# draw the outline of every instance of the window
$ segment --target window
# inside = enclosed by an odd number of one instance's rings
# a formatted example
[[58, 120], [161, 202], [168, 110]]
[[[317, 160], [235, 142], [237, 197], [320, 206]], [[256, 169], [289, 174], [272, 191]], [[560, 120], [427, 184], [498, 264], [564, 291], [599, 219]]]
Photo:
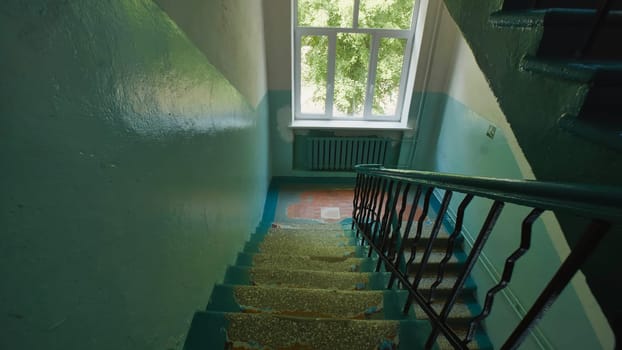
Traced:
[[293, 92], [294, 126], [314, 121], [313, 126], [328, 121], [344, 121], [358, 126], [368, 122], [388, 122], [405, 126], [407, 110], [410, 94], [406, 94], [408, 73], [412, 53], [418, 5], [414, 0], [294, 0], [293, 38], [294, 42], [294, 87]]

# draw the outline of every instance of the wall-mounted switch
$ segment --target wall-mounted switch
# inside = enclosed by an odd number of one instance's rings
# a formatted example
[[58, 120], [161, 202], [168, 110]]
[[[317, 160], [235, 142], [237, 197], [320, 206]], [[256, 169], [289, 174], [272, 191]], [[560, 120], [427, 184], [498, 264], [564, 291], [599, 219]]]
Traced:
[[495, 139], [494, 138], [496, 131], [496, 127], [493, 125], [489, 125], [488, 129], [485, 135], [491, 139]]

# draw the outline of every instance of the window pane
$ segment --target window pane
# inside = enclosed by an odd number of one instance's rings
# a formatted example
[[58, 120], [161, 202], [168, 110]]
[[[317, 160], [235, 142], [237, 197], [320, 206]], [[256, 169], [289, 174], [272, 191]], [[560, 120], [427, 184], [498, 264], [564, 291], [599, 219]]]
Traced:
[[384, 115], [395, 116], [396, 112], [399, 95], [400, 83], [402, 73], [406, 43], [406, 39], [390, 38], [382, 38], [379, 45], [378, 58], [374, 88], [374, 95], [372, 109], [372, 113], [376, 115]]
[[297, 10], [298, 20], [298, 26], [327, 27], [352, 27], [353, 17], [353, 12], [354, 0], [298, 0], [298, 6]]
[[360, 0], [359, 11], [359, 27], [366, 28], [399, 29], [409, 29], [411, 25], [412, 14], [413, 10], [413, 0]]
[[328, 40], [327, 36], [301, 36], [301, 77], [300, 100], [301, 112], [307, 114], [325, 114], [325, 110], [327, 78], [327, 68]]
[[341, 33], [337, 35], [336, 48], [335, 75], [333, 109], [333, 116], [362, 116], [364, 111], [370, 52], [371, 35], [367, 34], [361, 34]]

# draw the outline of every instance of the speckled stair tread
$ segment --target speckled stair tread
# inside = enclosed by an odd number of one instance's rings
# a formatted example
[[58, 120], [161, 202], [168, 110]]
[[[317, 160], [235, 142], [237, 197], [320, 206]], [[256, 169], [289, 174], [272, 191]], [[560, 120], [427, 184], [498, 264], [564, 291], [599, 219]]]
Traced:
[[430, 330], [429, 323], [415, 320], [401, 321], [350, 320], [342, 319], [319, 319], [262, 314], [201, 312], [195, 314], [184, 348], [186, 350], [254, 349], [289, 350], [295, 349], [306, 350], [336, 350], [417, 349], [422, 347]]
[[289, 232], [267, 233], [263, 235], [252, 235], [249, 241], [258, 243], [263, 242], [272, 244], [284, 241], [293, 242], [300, 244], [306, 244], [318, 242], [322, 242], [323, 244], [346, 245], [356, 245], [357, 241], [354, 237], [341, 234], [317, 234], [304, 231], [305, 232], [293, 233]]
[[272, 253], [277, 254], [285, 252], [292, 255], [320, 256], [333, 257], [361, 257], [366, 256], [366, 249], [360, 246], [347, 245], [347, 243], [325, 242], [321, 241], [297, 240], [280, 239], [260, 242], [247, 242], [243, 251], [249, 253]]
[[[459, 299], [454, 305], [448, 317], [450, 325], [463, 327], [468, 325], [472, 319], [481, 312], [481, 308], [473, 298], [467, 298]], [[414, 303], [413, 307], [415, 316], [418, 319], [428, 319], [428, 317], [420, 306]], [[432, 307], [439, 315], [444, 305], [445, 299], [432, 302]], [[424, 292], [424, 297], [427, 296]]]
[[[270, 267], [275, 268], [285, 268], [295, 270], [319, 270], [341, 272], [369, 272], [375, 270], [377, 262], [377, 258], [362, 258], [342, 256], [336, 257], [275, 254], [249, 253], [242, 252], [238, 254], [236, 265], [243, 266], [250, 266], [266, 268]], [[425, 271], [431, 273], [437, 271], [440, 262], [445, 255], [445, 252], [433, 252], [429, 260], [428, 265]], [[450, 272], [458, 270], [462, 265], [464, 259], [452, 256], [446, 265], [445, 271]], [[421, 260], [422, 254], [419, 254], [411, 268], [412, 273], [419, 267], [418, 261]]]
[[369, 272], [374, 270], [376, 265], [377, 260], [370, 258], [340, 257], [317, 257], [297, 255], [273, 254], [261, 254], [245, 253], [243, 252], [238, 254], [236, 265], [241, 266], [251, 266], [261, 268], [286, 268], [292, 270], [311, 270], [341, 272]]
[[340, 223], [310, 223], [294, 222], [290, 222], [286, 223], [282, 222], [273, 223], [269, 230], [284, 229], [309, 230], [318, 231], [329, 231], [346, 230], [350, 229], [351, 221]]
[[[381, 290], [386, 289], [390, 274], [383, 272], [374, 273], [313, 271], [308, 270], [268, 269], [239, 266], [230, 266], [227, 270], [224, 283], [229, 284], [254, 285], [279, 287], [300, 288], [316, 288], [346, 290]], [[437, 289], [437, 296], [442, 296], [449, 292], [455, 281], [455, 277], [451, 276], [444, 279]], [[435, 280], [430, 276], [422, 279], [420, 286], [421, 291], [427, 291]], [[467, 279], [463, 293], [471, 293], [475, 288], [474, 281]]]
[[347, 228], [328, 228], [306, 227], [293, 228], [285, 227], [272, 227], [264, 234], [269, 235], [309, 235], [316, 236], [339, 237], [351, 237], [355, 236], [355, 232]]
[[[490, 341], [483, 331], [476, 331], [475, 335], [472, 341], [468, 345], [469, 350], [493, 350], [494, 348]], [[439, 350], [453, 350], [455, 349], [444, 336], [440, 335], [439, 336], [436, 341], [436, 345]], [[458, 336], [462, 339], [466, 336], [467, 330], [465, 327], [456, 328], [452, 327]]]
[[278, 287], [301, 288], [314, 288], [344, 290], [375, 290], [384, 289], [388, 280], [388, 273], [382, 273], [337, 272], [304, 270], [269, 269], [234, 266], [230, 266], [225, 276], [224, 283], [229, 284], [254, 285]]
[[[316, 289], [277, 288], [254, 286], [226, 285], [216, 285], [213, 290], [207, 309], [209, 311], [234, 312], [269, 313], [306, 317], [321, 318], [376, 319], [405, 319], [409, 317], [402, 314], [402, 307], [408, 295], [405, 291], [348, 291]], [[409, 316], [414, 319], [414, 313]]]

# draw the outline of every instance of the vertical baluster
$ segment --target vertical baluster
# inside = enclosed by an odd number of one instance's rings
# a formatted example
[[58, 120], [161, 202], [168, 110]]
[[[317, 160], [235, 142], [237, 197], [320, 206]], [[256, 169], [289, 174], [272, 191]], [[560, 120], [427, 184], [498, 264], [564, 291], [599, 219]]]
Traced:
[[437, 288], [443, 281], [446, 264], [447, 264], [453, 254], [456, 238], [461, 234], [464, 218], [464, 214], [467, 207], [475, 196], [471, 194], [467, 194], [459, 206], [455, 225], [454, 230], [448, 239], [446, 251], [445, 255], [441, 261], [438, 268], [437, 273], [437, 277], [435, 281], [432, 285], [430, 289], [430, 293], [427, 301], [431, 303], [433, 299], [433, 296]]
[[[452, 191], [446, 191], [443, 197], [440, 208], [428, 239], [428, 244], [427, 244], [417, 270], [414, 281], [412, 285], [415, 290], [418, 289], [424, 274], [425, 268], [431, 254], [434, 242], [442, 224], [443, 217], [447, 209], [452, 196]], [[409, 295], [404, 309], [405, 313], [411, 307], [413, 296]], [[416, 247], [412, 253], [411, 251], [410, 265], [414, 262], [416, 254]], [[426, 195], [426, 202], [429, 202], [430, 197]], [[418, 236], [420, 236], [422, 232], [418, 232]], [[425, 206], [430, 204], [424, 204]], [[427, 212], [427, 209], [423, 209]]]
[[[386, 212], [386, 204], [384, 198], [386, 193], [389, 198], [388, 193], [393, 185], [393, 181], [386, 179], [382, 188], [380, 199], [377, 211], [375, 210], [373, 211], [377, 214], [376, 217], [379, 222], [381, 215], [383, 211], [383, 204]], [[376, 235], [380, 229], [379, 224], [374, 225], [370, 239], [374, 244], [377, 244], [377, 237]], [[367, 257], [371, 257], [373, 252], [373, 247], [370, 245]], [[387, 190], [387, 186], [390, 186], [388, 192]]]
[[[363, 180], [363, 174], [361, 173], [357, 173], [355, 187], [354, 186], [353, 203], [352, 201], [353, 208], [351, 216], [352, 218], [351, 230], [353, 230], [358, 219], [358, 214], [357, 210], [358, 210], [359, 197], [361, 193], [361, 189]], [[358, 237], [358, 233], [357, 231], [357, 235]]]
[[531, 241], [533, 224], [542, 213], [543, 210], [536, 208], [531, 211], [525, 218], [522, 223], [521, 234], [521, 241], [518, 249], [513, 252], [506, 260], [501, 280], [487, 292], [483, 308], [479, 315], [473, 318], [469, 325], [468, 331], [463, 341], [466, 346], [472, 339], [476, 329], [479, 325], [490, 313], [494, 300], [494, 296], [508, 285], [512, 277], [514, 267], [517, 260], [519, 259], [529, 250]]
[[384, 181], [383, 179], [378, 177], [374, 177], [372, 185], [371, 194], [368, 204], [366, 206], [365, 225], [363, 233], [364, 239], [371, 241], [371, 232], [373, 228], [374, 223], [377, 219], [375, 210], [376, 210], [377, 199], [379, 194], [381, 191]]
[[365, 232], [367, 228], [367, 216], [369, 215], [368, 211], [373, 197], [374, 184], [376, 180], [375, 178], [369, 175], [366, 175], [366, 180], [363, 187], [364, 195], [360, 204], [360, 218], [358, 224], [359, 228], [362, 230], [361, 235], [362, 243], [364, 243], [365, 237]]
[[369, 213], [369, 207], [371, 204], [374, 188], [374, 184], [377, 179], [367, 174], [367, 180], [364, 186], [364, 192], [365, 194], [362, 201], [360, 205], [361, 209], [360, 222], [359, 220], [358, 225], [361, 231], [361, 244], [364, 244], [366, 237], [367, 224], [367, 220]]
[[[404, 252], [412, 225], [414, 221], [414, 217], [418, 207], [418, 203], [421, 196], [422, 190], [422, 186], [417, 184], [417, 188], [411, 206], [411, 210], [410, 210], [403, 236], [402, 241], [398, 250], [395, 265], [399, 268]], [[387, 288], [390, 290], [395, 282], [396, 275], [392, 274], [389, 281]]]
[[424, 221], [426, 217], [429, 210], [430, 203], [430, 199], [434, 190], [433, 186], [427, 189], [424, 199], [424, 203], [422, 211], [417, 220], [417, 229], [411, 245], [410, 250], [411, 255], [406, 264], [406, 271], [408, 272], [413, 264], [416, 257], [417, 246], [421, 237], [423, 230]]
[[442, 200], [441, 205], [434, 224], [432, 230], [428, 239], [428, 243], [426, 247], [421, 261], [417, 272], [415, 276], [414, 287], [417, 290], [423, 277], [424, 271], [432, 251], [433, 245], [435, 240], [442, 225], [443, 219], [449, 205], [452, 195], [452, 191], [446, 190]]
[[[504, 203], [500, 201], [495, 201], [491, 207], [476, 240], [473, 245], [465, 264], [465, 266], [459, 275], [455, 283], [449, 296], [446, 301], [442, 310], [439, 316], [439, 322], [445, 323], [448, 316], [464, 284], [481, 253], [484, 246], [493, 229], [496, 222], [504, 206]], [[426, 343], [425, 348], [430, 349], [432, 348], [438, 336], [439, 328], [435, 324], [431, 333]]]
[[[406, 273], [409, 273], [410, 269], [416, 258], [416, 254], [417, 246], [422, 234], [424, 221], [429, 209], [430, 204], [430, 200], [434, 190], [434, 187], [429, 187], [426, 192], [423, 209], [418, 219], [417, 230], [415, 236], [411, 245], [410, 253], [411, 255], [406, 264]], [[403, 313], [406, 315], [408, 313], [413, 301], [413, 296], [409, 294], [409, 295], [403, 309]]]
[[405, 188], [402, 194], [402, 200], [400, 209], [397, 219], [396, 226], [393, 231], [390, 242], [388, 255], [393, 264], [394, 264], [397, 247], [398, 242], [401, 242], [401, 230], [403, 221], [403, 216], [405, 212], [407, 204], [408, 196], [410, 190], [411, 184], [407, 183]]
[[365, 174], [361, 174], [361, 179], [358, 198], [357, 207], [354, 209], [356, 213], [356, 220], [353, 220], [353, 225], [356, 224], [356, 236], [359, 237], [359, 234], [364, 225], [365, 207], [370, 195], [369, 188], [371, 177]]
[[610, 223], [596, 219], [592, 220], [572, 251], [564, 261], [538, 298], [502, 347], [502, 349], [517, 349], [529, 332], [541, 318], [546, 310], [549, 308], [592, 252], [597, 246], [600, 241], [611, 227]]
[[[395, 192], [393, 193], [389, 189], [389, 198], [386, 199], [388, 204], [390, 200], [390, 207], [386, 211], [385, 216], [383, 220], [382, 230], [384, 233], [381, 240], [380, 246], [380, 253], [386, 255], [387, 249], [387, 242], [390, 235], [393, 230], [391, 228], [391, 222], [395, 215], [397, 203], [402, 185], [402, 182], [398, 181]], [[382, 264], [382, 259], [378, 259], [376, 268], [375, 272], [379, 272]]]

